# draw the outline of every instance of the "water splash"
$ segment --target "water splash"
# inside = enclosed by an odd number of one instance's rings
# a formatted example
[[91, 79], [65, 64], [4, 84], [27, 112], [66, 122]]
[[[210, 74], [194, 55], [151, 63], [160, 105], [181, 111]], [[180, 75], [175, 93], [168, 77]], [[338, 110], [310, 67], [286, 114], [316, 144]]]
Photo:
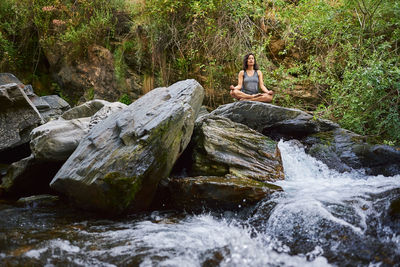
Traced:
[[10, 266], [21, 265], [116, 266], [320, 266], [338, 265], [359, 266], [395, 265], [400, 259], [400, 223], [387, 216], [390, 201], [400, 195], [400, 177], [367, 176], [359, 171], [341, 173], [331, 170], [289, 142], [279, 142], [286, 176], [286, 180], [277, 182], [284, 190], [261, 202], [244, 217], [228, 212], [221, 215], [209, 214], [193, 215], [174, 212], [154, 212], [150, 214], [139, 214], [119, 220], [101, 220], [80, 215], [66, 209], [32, 207], [28, 208], [14, 207], [10, 205], [0, 206], [0, 261]]
[[245, 227], [235, 220], [228, 221], [208, 214], [188, 216], [182, 220], [172, 223], [168, 217], [163, 217], [158, 221], [145, 220], [133, 223], [128, 222], [113, 224], [112, 229], [107, 225], [89, 227], [79, 233], [82, 240], [92, 240], [84, 242], [77, 241], [72, 245], [69, 241], [56, 239], [44, 244], [42, 248], [27, 252], [25, 256], [40, 259], [63, 256], [64, 259], [73, 258], [73, 263], [80, 265], [92, 264], [104, 266], [122, 265], [159, 266], [202, 266], [206, 264], [213, 266], [328, 266], [326, 259], [317, 255], [313, 262], [308, 262], [305, 256], [291, 256], [284, 252], [280, 253], [276, 252], [277, 244], [271, 244], [271, 240], [263, 236], [253, 237], [251, 229]]
[[309, 253], [317, 247], [322, 248], [326, 257], [332, 261], [346, 262], [351, 265], [364, 264], [370, 262], [379, 261], [395, 262], [399, 257], [398, 227], [394, 227], [387, 214], [388, 207], [392, 198], [399, 196], [400, 176], [387, 177], [379, 176], [368, 176], [359, 171], [340, 173], [330, 169], [326, 165], [305, 153], [303, 149], [296, 146], [291, 143], [281, 141], [279, 145], [282, 155], [286, 179], [276, 183], [284, 189], [284, 193], [274, 195], [271, 199], [260, 204], [256, 213], [249, 221], [259, 231], [281, 241], [288, 246], [293, 254], [302, 255]]

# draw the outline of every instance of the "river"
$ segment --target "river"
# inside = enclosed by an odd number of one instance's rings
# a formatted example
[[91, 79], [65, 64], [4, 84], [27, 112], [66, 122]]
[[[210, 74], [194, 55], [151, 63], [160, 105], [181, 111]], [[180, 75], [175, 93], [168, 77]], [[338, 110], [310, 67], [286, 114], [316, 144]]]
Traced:
[[232, 212], [192, 214], [175, 211], [157, 211], [131, 215], [113, 220], [100, 218], [80, 211], [61, 203], [54, 205], [19, 204], [8, 202], [0, 202], [0, 262], [5, 266], [211, 266], [400, 266], [400, 219], [398, 214], [391, 214], [390, 203], [400, 196], [400, 177], [367, 176], [360, 171], [341, 173], [331, 170], [290, 142], [280, 141], [279, 145], [283, 161], [286, 179], [275, 183], [283, 188], [284, 192], [277, 193], [253, 207]]

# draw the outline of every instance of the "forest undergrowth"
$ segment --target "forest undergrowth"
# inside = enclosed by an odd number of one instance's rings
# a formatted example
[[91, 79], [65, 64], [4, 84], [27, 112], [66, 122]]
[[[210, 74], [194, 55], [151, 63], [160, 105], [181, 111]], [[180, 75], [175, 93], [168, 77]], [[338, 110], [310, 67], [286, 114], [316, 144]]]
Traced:
[[[142, 94], [158, 86], [166, 86], [183, 79], [193, 78], [199, 81], [206, 90], [205, 105], [212, 108], [232, 101], [228, 87], [236, 82], [238, 73], [242, 66], [242, 57], [249, 52], [253, 52], [263, 73], [266, 86], [275, 91], [274, 104], [307, 110], [319, 118], [325, 118], [338, 122], [341, 126], [357, 133], [369, 136], [372, 140], [392, 145], [400, 145], [400, 78], [399, 55], [400, 25], [400, 2], [395, 0], [229, 0], [185, 0], [93, 0], [2, 0], [0, 4], [0, 72], [12, 72], [25, 83], [33, 84], [39, 94], [57, 93], [63, 96], [63, 89], [53, 79], [47, 55], [51, 49], [60, 44], [70, 48], [65, 56], [67, 61], [86, 56], [87, 48], [95, 44], [108, 48], [114, 55], [115, 76], [122, 81], [133, 72], [141, 77]], [[132, 101], [124, 96], [123, 102]]]

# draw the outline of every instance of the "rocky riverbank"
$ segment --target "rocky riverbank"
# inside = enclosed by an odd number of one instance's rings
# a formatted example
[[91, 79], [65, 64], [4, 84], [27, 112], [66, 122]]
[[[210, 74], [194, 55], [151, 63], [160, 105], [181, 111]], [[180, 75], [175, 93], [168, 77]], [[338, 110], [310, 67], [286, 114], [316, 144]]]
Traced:
[[[205, 90], [194, 80], [187, 80], [175, 83], [169, 87], [155, 89], [128, 106], [117, 102], [113, 103], [102, 100], [93, 100], [71, 109], [57, 96], [38, 97], [10, 74], [2, 74], [0, 119], [1, 123], [0, 156], [3, 165], [1, 174], [0, 197], [16, 199], [42, 193], [49, 193], [62, 196], [79, 208], [111, 215], [140, 211], [162, 206], [190, 210], [201, 210], [205, 208], [233, 209], [239, 205], [252, 205], [283, 189], [273, 183], [285, 178], [281, 156], [277, 143], [280, 139], [295, 140], [299, 146], [331, 168], [341, 172], [356, 170], [367, 174], [392, 176], [400, 174], [400, 149], [388, 146], [368, 144], [365, 138], [341, 128], [331, 121], [315, 119], [312, 115], [296, 109], [289, 109], [259, 102], [241, 101], [221, 106], [210, 113], [201, 108]], [[29, 152], [21, 153], [12, 160], [12, 154], [23, 148]], [[43, 109], [45, 100], [49, 109]]]

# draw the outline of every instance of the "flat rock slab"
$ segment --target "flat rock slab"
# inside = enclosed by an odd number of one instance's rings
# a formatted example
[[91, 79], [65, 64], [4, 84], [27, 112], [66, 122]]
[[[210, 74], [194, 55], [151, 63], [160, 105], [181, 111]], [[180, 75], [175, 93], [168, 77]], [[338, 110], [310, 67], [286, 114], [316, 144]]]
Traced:
[[312, 115], [300, 110], [281, 107], [265, 103], [250, 101], [238, 101], [230, 104], [222, 105], [215, 110], [209, 115], [216, 115], [225, 117], [235, 122], [243, 124], [267, 136], [269, 136], [277, 140], [281, 138], [288, 139], [298, 139], [314, 133], [331, 130], [340, 127], [336, 124], [327, 120], [315, 119]]
[[[49, 121], [49, 120], [58, 118], [59, 117], [66, 111], [70, 109], [70, 105], [63, 99], [57, 95], [46, 95], [48, 96], [36, 97], [32, 97], [32, 99], [36, 99], [39, 98], [38, 103], [33, 102], [39, 111], [45, 121]], [[45, 103], [47, 103], [47, 107], [46, 105]]]
[[50, 184], [52, 188], [68, 196], [78, 207], [102, 212], [108, 214], [117, 214], [127, 211], [136, 211], [145, 209], [150, 205], [159, 181], [168, 176], [176, 160], [188, 144], [194, 127], [194, 121], [201, 106], [204, 94], [204, 90], [199, 83], [194, 80], [186, 80], [174, 84], [167, 88], [157, 88], [143, 96], [120, 112], [112, 114], [107, 119], [93, 127], [87, 136], [82, 140], [77, 148], [60, 170]]

